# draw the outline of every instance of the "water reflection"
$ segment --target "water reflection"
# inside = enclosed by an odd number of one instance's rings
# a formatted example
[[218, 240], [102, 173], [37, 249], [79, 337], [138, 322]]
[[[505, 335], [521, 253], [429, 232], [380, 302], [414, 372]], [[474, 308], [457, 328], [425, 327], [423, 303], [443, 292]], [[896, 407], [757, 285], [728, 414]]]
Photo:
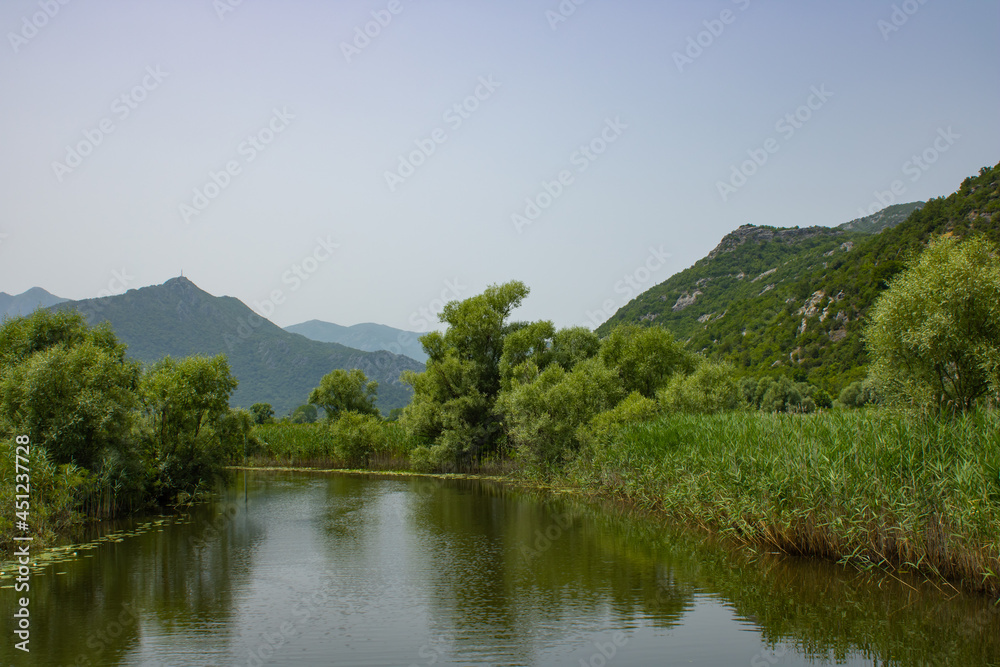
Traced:
[[[156, 517], [118, 527], [112, 536], [40, 557], [31, 582], [31, 655], [25, 656], [5, 640], [0, 646], [0, 664], [88, 665], [189, 664], [239, 665], [286, 664], [417, 665], [464, 664], [515, 665], [770, 664], [1000, 664], [1000, 614], [989, 600], [942, 590], [907, 577], [860, 572], [831, 564], [728, 549], [703, 537], [607, 507], [596, 508], [579, 500], [469, 480], [283, 473], [251, 474], [246, 503], [241, 475], [215, 500], [178, 517]], [[2, 577], [2, 608], [14, 609], [13, 580]], [[4, 635], [13, 637], [13, 620], [5, 613]]]

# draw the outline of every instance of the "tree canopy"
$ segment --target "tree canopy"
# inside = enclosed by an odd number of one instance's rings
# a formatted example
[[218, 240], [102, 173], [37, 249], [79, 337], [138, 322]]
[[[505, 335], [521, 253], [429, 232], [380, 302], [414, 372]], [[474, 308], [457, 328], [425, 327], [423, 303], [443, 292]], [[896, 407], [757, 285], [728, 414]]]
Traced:
[[361, 414], [380, 415], [375, 405], [378, 391], [378, 382], [369, 380], [360, 369], [345, 370], [336, 368], [322, 378], [318, 387], [312, 390], [308, 399], [310, 403], [324, 409], [328, 420], [335, 420], [341, 413], [349, 411]]
[[933, 406], [940, 409], [967, 410], [988, 393], [996, 400], [1000, 395], [1000, 259], [995, 245], [982, 237], [975, 236], [962, 241], [951, 238], [937, 238], [901, 273], [891, 281], [888, 290], [875, 302], [869, 326], [863, 332], [873, 360], [871, 374], [880, 394], [891, 400], [917, 406]]

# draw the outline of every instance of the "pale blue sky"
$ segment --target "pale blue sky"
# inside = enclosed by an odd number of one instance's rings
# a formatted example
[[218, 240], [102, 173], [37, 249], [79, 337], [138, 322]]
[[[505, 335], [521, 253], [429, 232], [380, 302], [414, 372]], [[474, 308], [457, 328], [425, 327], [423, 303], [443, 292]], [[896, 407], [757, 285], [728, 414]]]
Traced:
[[[418, 330], [437, 299], [470, 296], [491, 283], [520, 278], [533, 289], [518, 317], [553, 319], [557, 325], [597, 324], [626, 302], [634, 288], [647, 289], [704, 256], [729, 231], [742, 224], [836, 225], [858, 216], [898, 179], [903, 202], [950, 194], [965, 177], [1000, 160], [1000, 6], [993, 1], [675, 2], [588, 0], [556, 24], [559, 1], [398, 0], [343, 2], [247, 0], [219, 16], [227, 0], [114, 1], [5, 0], [0, 6], [0, 202], [0, 291], [18, 293], [36, 285], [70, 299], [163, 282], [181, 272], [212, 294], [236, 296], [283, 326], [314, 318], [347, 325], [369, 321]], [[739, 187], [721, 194], [719, 184], [752, 155], [768, 159]], [[420, 144], [435, 149], [401, 182], [385, 177]], [[343, 47], [375, 17], [388, 24], [367, 26], [376, 36], [347, 58]], [[514, 225], [511, 215], [529, 213], [527, 198], [548, 206], [529, 224]], [[935, 161], [923, 168], [907, 162], [926, 151]], [[90, 152], [75, 167], [66, 147]], [[600, 155], [579, 152], [591, 142]], [[197, 201], [207, 186], [213, 200]]]

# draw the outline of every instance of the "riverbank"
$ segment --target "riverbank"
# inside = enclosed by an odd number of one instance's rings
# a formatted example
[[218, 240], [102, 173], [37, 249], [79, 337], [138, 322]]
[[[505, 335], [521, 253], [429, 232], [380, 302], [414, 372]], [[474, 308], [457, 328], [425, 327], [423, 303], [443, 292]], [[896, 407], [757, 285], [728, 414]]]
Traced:
[[937, 582], [1000, 596], [1000, 417], [996, 412], [980, 412], [942, 421], [883, 411], [858, 412], [836, 411], [818, 415], [747, 414], [683, 415], [621, 429], [613, 443], [600, 446], [565, 469], [567, 480], [600, 495], [620, 499], [679, 521], [726, 534], [745, 544], [761, 545], [797, 555], [816, 556], [871, 567], [921, 572]]
[[[244, 464], [257, 470], [307, 470], [345, 473], [418, 476], [434, 479], [478, 479], [620, 502], [672, 522], [725, 536], [761, 551], [775, 551], [845, 562], [864, 568], [918, 572], [940, 585], [1000, 597], [1000, 414], [986, 410], [948, 420], [921, 418], [879, 409], [796, 415], [738, 412], [709, 415], [675, 415], [620, 428], [561, 465], [540, 469], [509, 459], [493, 460], [459, 473], [414, 471], [408, 456], [414, 445], [396, 423], [385, 423], [386, 440], [373, 453], [365, 467], [350, 466], [334, 458], [327, 425], [270, 424], [256, 427]], [[58, 543], [60, 535], [78, 528], [83, 517], [64, 504], [47, 506], [35, 547]], [[71, 480], [61, 473], [39, 479], [65, 489]]]
[[[678, 415], [624, 427], [563, 466], [540, 470], [503, 460], [464, 474], [441, 474], [452, 478], [471, 477], [550, 489], [571, 490], [590, 496], [619, 501], [676, 522], [727, 535], [741, 543], [794, 554], [848, 562], [858, 566], [919, 572], [942, 585], [1000, 596], [1000, 416], [994, 411], [983, 411], [943, 421], [882, 410], [863, 410], [797, 415], [738, 412], [709, 415]], [[294, 453], [283, 445], [289, 467], [337, 469], [334, 460], [321, 455], [322, 426], [316, 426], [286, 441], [312, 444]], [[424, 474], [407, 471], [405, 441], [399, 438], [357, 473]], [[259, 453], [253, 467], [268, 467]], [[269, 426], [272, 442], [282, 426]]]

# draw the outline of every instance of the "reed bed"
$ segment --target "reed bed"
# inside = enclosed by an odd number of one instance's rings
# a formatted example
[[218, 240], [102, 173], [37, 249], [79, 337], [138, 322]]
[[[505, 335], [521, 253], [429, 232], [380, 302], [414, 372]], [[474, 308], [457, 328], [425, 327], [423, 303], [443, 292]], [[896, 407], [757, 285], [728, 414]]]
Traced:
[[983, 411], [945, 420], [881, 410], [794, 415], [737, 412], [711, 415], [672, 415], [655, 422], [627, 426], [577, 459], [567, 472], [572, 481], [603, 495], [609, 495], [734, 537], [742, 542], [766, 545], [789, 553], [820, 556], [874, 566], [916, 570], [994, 594], [1000, 592], [1000, 414]]
[[[338, 468], [356, 467], [337, 455], [336, 440], [328, 424], [320, 422], [311, 424], [272, 423], [255, 426], [251, 436], [256, 443], [248, 450], [247, 464], [259, 466], [268, 466], [276, 463], [293, 467]], [[365, 467], [382, 470], [406, 469], [409, 465], [409, 455], [414, 443], [403, 427], [394, 422], [380, 423], [381, 434], [373, 446]]]

